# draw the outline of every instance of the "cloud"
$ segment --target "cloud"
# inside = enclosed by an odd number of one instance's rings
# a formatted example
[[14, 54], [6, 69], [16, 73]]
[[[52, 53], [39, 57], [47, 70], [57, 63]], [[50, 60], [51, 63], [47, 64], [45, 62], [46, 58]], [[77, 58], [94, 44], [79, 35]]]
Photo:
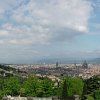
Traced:
[[[62, 45], [62, 43], [66, 42], [70, 43], [70, 41], [74, 40], [75, 37], [80, 35], [87, 34], [89, 30], [89, 26], [88, 26], [91, 13], [92, 9], [90, 0], [3, 0], [1, 1], [0, 2], [0, 49], [1, 61], [5, 60], [6, 61], [16, 60], [19, 58], [21, 58], [18, 60], [22, 59], [26, 58], [25, 62], [29, 58], [33, 59], [34, 57], [47, 56], [53, 56], [52, 52], [56, 53], [56, 44], [58, 44]], [[53, 47], [54, 47], [55, 50], [48, 50]], [[60, 51], [56, 54], [60, 53]], [[62, 48], [64, 48], [63, 45]], [[60, 48], [59, 46], [58, 49]]]
[[30, 2], [26, 5], [22, 5], [15, 11], [14, 12], [13, 16], [11, 17], [15, 20], [20, 23], [33, 24], [37, 24], [38, 27], [38, 25], [51, 26], [49, 25], [56, 27], [60, 26], [62, 27], [69, 28], [79, 31], [87, 31], [88, 29], [88, 20], [90, 15], [91, 9], [91, 3], [89, 1], [85, 0], [61, 0], [63, 1], [59, 0], [45, 0], [41, 2], [38, 1], [40, 0], [30, 0]]
[[18, 1], [16, 0], [8, 0], [10, 1], [6, 0], [2, 0], [4, 1], [0, 1], [0, 18], [2, 19], [7, 16], [4, 15], [9, 12], [11, 9], [12, 8], [15, 6], [17, 6], [19, 0]]
[[4, 30], [0, 30], [0, 36], [4, 36], [8, 35], [8, 31]]
[[49, 36], [50, 35], [45, 34], [48, 32], [48, 28], [43, 29], [42, 26], [38, 27], [37, 27], [34, 25], [30, 27], [24, 25], [22, 26], [18, 25], [20, 26], [15, 26], [11, 24], [7, 24], [9, 23], [5, 24], [2, 26], [2, 30], [0, 31], [0, 35], [4, 36], [5, 37], [1, 39], [6, 39], [7, 41], [6, 42], [13, 44], [47, 44]]
[[[1, 27], [2, 34], [9, 33], [9, 35], [7, 40], [11, 41], [7, 43], [15, 43], [17, 44], [19, 40], [21, 44], [23, 42], [24, 44], [28, 42], [28, 43], [39, 44], [48, 44], [53, 41], [53, 42], [69, 40], [74, 37], [80, 34], [82, 34], [88, 32], [88, 21], [92, 10], [91, 3], [90, 1], [86, 0], [42, 0], [44, 1], [38, 0], [11, 0], [8, 2], [7, 0], [3, 0], [1, 3], [0, 1], [1, 9], [4, 14], [3, 16], [8, 20], [7, 23], [2, 24]], [[10, 39], [14, 38], [13, 39], [13, 40]]]

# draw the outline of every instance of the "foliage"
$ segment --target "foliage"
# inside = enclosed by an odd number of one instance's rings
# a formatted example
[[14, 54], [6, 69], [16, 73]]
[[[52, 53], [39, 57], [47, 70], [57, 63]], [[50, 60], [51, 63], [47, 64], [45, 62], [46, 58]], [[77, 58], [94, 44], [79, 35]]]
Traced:
[[36, 94], [40, 84], [39, 80], [36, 78], [31, 77], [27, 79], [23, 85], [24, 85], [25, 93], [26, 96], [36, 96]]
[[42, 97], [57, 96], [61, 96], [62, 94], [65, 95], [64, 93], [66, 93], [66, 96], [72, 96], [76, 94], [78, 95], [82, 95], [83, 89], [83, 80], [79, 78], [65, 78], [64, 80], [62, 79], [59, 83], [57, 80], [56, 84], [57, 83], [55, 86], [55, 82], [54, 82], [47, 78], [40, 78], [31, 76], [26, 79], [21, 79], [23, 78], [12, 76], [14, 77], [6, 77], [5, 79], [1, 78], [0, 83], [0, 90], [3, 90], [1, 91], [0, 92], [1, 97], [3, 95], [11, 95], [18, 96], [16, 95], [27, 96]]
[[88, 89], [87, 84], [87, 80], [84, 80], [83, 92], [82, 95], [87, 95]]
[[4, 85], [5, 93], [11, 95], [18, 95], [19, 94], [20, 86], [20, 82], [18, 78], [16, 77], [11, 77], [7, 79], [6, 80], [6, 81]]
[[90, 95], [88, 95], [87, 98], [87, 100], [94, 100], [94, 98]]
[[5, 94], [4, 91], [0, 90], [0, 100], [2, 100], [2, 98]]
[[96, 90], [99, 90], [100, 88], [100, 82], [99, 84], [100, 78], [96, 76], [95, 76], [91, 78], [86, 80], [87, 81], [83, 81], [86, 82], [83, 84], [86, 84], [87, 88], [87, 94], [91, 94], [92, 93]]
[[98, 90], [94, 92], [94, 96], [95, 100], [100, 100], [100, 90]]
[[66, 100], [68, 95], [68, 90], [66, 80], [64, 80], [62, 91], [62, 95], [61, 96], [62, 100]]
[[49, 79], [48, 78], [44, 78], [41, 82], [41, 88], [40, 86], [41, 90], [42, 88], [43, 96], [47, 97], [45, 96], [52, 96], [53, 94], [53, 87], [54, 83]]
[[82, 79], [78, 78], [67, 78], [68, 92], [68, 96], [71, 96], [77, 94], [78, 95], [82, 95], [83, 85], [84, 85]]
[[46, 78], [44, 79], [39, 79], [35, 77], [31, 77], [29, 78], [25, 81], [24, 86], [26, 96], [36, 96], [41, 97], [46, 96], [44, 97], [48, 96], [51, 96], [53, 92], [53, 82], [50, 80]]
[[15, 71], [16, 69], [6, 65], [0, 65], [0, 68], [7, 71]]

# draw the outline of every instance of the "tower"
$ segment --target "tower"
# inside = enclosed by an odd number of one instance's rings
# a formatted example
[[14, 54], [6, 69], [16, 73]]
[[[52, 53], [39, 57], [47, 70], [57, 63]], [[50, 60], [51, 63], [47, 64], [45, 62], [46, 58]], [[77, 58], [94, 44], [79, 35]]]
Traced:
[[87, 65], [86, 59], [82, 65], [83, 70], [84, 69], [87, 69], [88, 67], [88, 63]]
[[57, 61], [56, 63], [56, 68], [58, 68], [58, 64], [59, 65]]

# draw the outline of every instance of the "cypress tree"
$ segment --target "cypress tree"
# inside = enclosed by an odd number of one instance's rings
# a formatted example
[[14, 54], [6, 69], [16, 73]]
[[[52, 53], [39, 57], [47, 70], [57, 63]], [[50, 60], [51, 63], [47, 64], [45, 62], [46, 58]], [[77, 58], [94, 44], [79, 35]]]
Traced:
[[88, 98], [86, 96], [88, 91], [87, 86], [87, 80], [85, 80], [84, 83], [83, 91], [82, 96], [82, 100], [86, 100]]
[[68, 88], [67, 85], [66, 80], [64, 80], [63, 88], [62, 93], [62, 98], [60, 99], [65, 100], [67, 100], [68, 93], [67, 88]]

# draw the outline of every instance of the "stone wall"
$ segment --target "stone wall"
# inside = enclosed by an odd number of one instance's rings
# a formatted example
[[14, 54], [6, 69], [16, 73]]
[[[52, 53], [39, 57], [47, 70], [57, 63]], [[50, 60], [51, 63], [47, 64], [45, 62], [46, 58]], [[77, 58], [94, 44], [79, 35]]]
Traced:
[[[16, 97], [6, 96], [8, 97], [3, 97], [3, 99], [1, 100], [61, 100], [57, 98], [59, 97], [52, 97], [44, 98], [46, 97], [41, 98], [37, 97], [22, 97], [18, 96], [20, 97]], [[77, 95], [73, 95], [75, 96], [69, 97], [68, 96], [67, 100], [79, 100], [79, 96]]]
[[52, 97], [47, 98], [43, 98], [33, 97], [16, 97], [6, 96], [8, 97], [3, 97], [3, 100], [52, 100]]

